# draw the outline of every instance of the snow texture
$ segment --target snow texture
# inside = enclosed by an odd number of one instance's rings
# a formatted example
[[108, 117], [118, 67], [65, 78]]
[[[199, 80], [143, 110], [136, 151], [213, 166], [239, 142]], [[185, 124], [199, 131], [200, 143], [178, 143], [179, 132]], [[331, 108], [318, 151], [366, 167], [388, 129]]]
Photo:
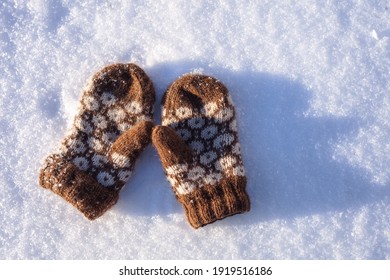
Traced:
[[[4, 259], [390, 259], [390, 3], [385, 0], [222, 1], [144, 1], [5, 0], [0, 3], [0, 257]], [[92, 222], [88, 221], [76, 210], [53, 193], [38, 186], [38, 172], [43, 159], [57, 147], [73, 120], [82, 90], [90, 76], [102, 67], [114, 62], [135, 62], [145, 70], [154, 82], [159, 103], [166, 87], [181, 75], [190, 72], [198, 72], [215, 76], [229, 88], [236, 106], [239, 135], [248, 178], [248, 190], [253, 207], [249, 213], [234, 216], [197, 230], [191, 228], [165, 177], [155, 149], [150, 145], [136, 164], [134, 174], [121, 193], [118, 204], [102, 217]], [[161, 124], [161, 110], [157, 104], [154, 120]]]

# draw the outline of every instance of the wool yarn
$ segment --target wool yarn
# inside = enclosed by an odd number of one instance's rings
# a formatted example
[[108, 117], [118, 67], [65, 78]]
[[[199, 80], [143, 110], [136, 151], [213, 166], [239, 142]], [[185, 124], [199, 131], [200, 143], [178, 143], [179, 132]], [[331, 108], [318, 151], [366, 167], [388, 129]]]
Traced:
[[91, 78], [82, 95], [79, 110], [72, 127], [65, 137], [57, 151], [46, 158], [40, 172], [39, 183], [43, 187], [51, 190], [73, 205], [89, 219], [93, 220], [100, 216], [116, 203], [121, 189], [131, 176], [135, 162], [141, 152], [151, 141], [153, 107], [155, 100], [155, 92], [152, 82], [143, 70], [135, 64], [114, 64], [103, 68]]
[[152, 141], [160, 157], [167, 178], [171, 185], [178, 200], [183, 206], [189, 223], [195, 228], [203, 226], [232, 215], [248, 211], [250, 207], [250, 201], [246, 189], [246, 178], [239, 144], [235, 109], [231, 98], [226, 87], [218, 80], [209, 76], [194, 74], [186, 74], [171, 84], [164, 95], [162, 103], [162, 126], [154, 127], [152, 135]]

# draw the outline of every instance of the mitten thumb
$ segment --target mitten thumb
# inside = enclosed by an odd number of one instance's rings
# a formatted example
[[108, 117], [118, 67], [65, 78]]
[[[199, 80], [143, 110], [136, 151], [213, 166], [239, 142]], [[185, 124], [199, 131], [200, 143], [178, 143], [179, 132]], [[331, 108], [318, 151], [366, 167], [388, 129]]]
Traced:
[[172, 128], [165, 126], [157, 126], [153, 129], [152, 136], [152, 141], [160, 157], [162, 164], [165, 169], [169, 167], [174, 165], [187, 163], [188, 164], [192, 162], [193, 154], [192, 150], [176, 133]]
[[154, 124], [150, 121], [142, 121], [131, 128], [122, 134], [113, 144], [110, 150], [109, 157], [115, 165], [123, 168], [128, 167], [136, 160], [139, 155], [151, 141], [151, 135]]

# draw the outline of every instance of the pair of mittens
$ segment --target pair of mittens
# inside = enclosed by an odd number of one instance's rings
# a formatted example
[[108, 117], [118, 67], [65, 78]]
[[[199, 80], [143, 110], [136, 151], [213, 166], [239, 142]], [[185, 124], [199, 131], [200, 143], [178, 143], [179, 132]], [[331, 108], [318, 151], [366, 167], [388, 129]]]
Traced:
[[40, 186], [51, 190], [73, 205], [89, 219], [96, 219], [116, 203], [121, 189], [130, 177], [136, 160], [144, 148], [152, 141], [160, 156], [164, 170], [177, 198], [184, 208], [189, 222], [195, 228], [199, 227], [238, 213], [249, 211], [250, 204], [246, 190], [246, 179], [242, 162], [238, 139], [234, 108], [226, 87], [214, 78], [200, 75], [185, 75], [173, 83], [166, 92], [163, 99], [163, 126], [154, 126], [152, 121], [155, 92], [151, 81], [142, 69], [133, 64], [114, 64], [104, 68], [94, 75], [82, 95], [80, 107], [72, 128], [62, 142], [59, 150], [46, 158], [40, 173]]

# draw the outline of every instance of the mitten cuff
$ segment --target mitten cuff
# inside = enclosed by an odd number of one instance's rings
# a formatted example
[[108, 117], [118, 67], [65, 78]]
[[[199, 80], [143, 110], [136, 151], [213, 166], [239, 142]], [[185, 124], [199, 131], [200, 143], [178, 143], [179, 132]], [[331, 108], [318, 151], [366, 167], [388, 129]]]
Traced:
[[246, 187], [246, 177], [236, 177], [223, 180], [219, 185], [209, 186], [205, 186], [197, 189], [189, 194], [178, 197], [185, 210], [186, 215], [189, 222], [194, 228], [198, 228], [214, 222], [223, 218], [248, 211], [250, 210], [250, 202], [249, 197], [245, 189]]
[[99, 217], [117, 202], [119, 195], [117, 190], [105, 188], [101, 185], [93, 178], [79, 169], [71, 163], [66, 163], [60, 162], [53, 157], [49, 159], [45, 168], [41, 170], [40, 177], [40, 185], [45, 188], [50, 189], [55, 193], [59, 195], [74, 206], [85, 215], [86, 218], [93, 220]]

